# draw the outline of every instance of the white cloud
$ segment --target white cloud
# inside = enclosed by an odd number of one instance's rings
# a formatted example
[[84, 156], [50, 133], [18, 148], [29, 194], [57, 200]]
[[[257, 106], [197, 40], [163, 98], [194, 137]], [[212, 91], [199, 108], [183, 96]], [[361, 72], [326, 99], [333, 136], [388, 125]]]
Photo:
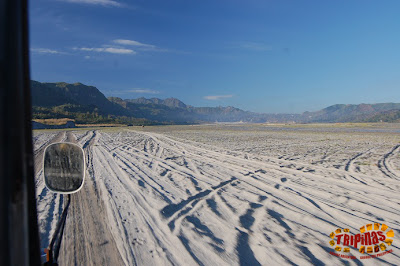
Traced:
[[130, 49], [121, 48], [109, 47], [96, 48], [82, 47], [79, 48], [75, 47], [74, 50], [86, 51], [95, 52], [102, 52], [116, 54], [136, 54], [136, 52]]
[[131, 40], [121, 39], [117, 39], [112, 42], [123, 45], [128, 45], [141, 47], [150, 48], [156, 48], [156, 46], [148, 44], [141, 43], [137, 41]]
[[148, 89], [142, 89], [138, 88], [136, 89], [132, 89], [125, 91], [128, 92], [135, 93], [150, 94], [159, 94], [160, 92], [160, 91]]
[[163, 49], [158, 47], [154, 45], [142, 43], [134, 40], [121, 39], [117, 39], [112, 41], [115, 43], [121, 45], [135, 46], [138, 49], [145, 51], [152, 51], [165, 52], [169, 51], [167, 49]]
[[31, 48], [30, 51], [34, 53], [45, 54], [64, 54], [64, 53], [59, 51], [45, 48]]
[[204, 96], [204, 99], [209, 100], [219, 100], [228, 98], [232, 98], [234, 96], [232, 95], [211, 95], [209, 96]]
[[100, 5], [104, 6], [108, 6], [121, 7], [122, 5], [122, 4], [116, 1], [112, 0], [62, 0], [65, 2], [75, 3], [82, 4]]

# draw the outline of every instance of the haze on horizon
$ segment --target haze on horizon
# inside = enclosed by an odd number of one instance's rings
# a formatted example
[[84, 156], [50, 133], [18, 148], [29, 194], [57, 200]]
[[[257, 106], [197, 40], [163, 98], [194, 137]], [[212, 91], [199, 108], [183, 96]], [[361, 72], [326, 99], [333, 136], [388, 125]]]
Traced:
[[30, 2], [31, 79], [46, 82], [78, 82], [95, 86], [107, 96], [126, 98], [153, 97], [162, 98], [175, 97], [190, 105], [197, 106], [234, 106], [245, 110], [267, 113], [298, 113], [318, 110], [333, 104], [348, 104], [390, 102], [400, 102], [400, 55], [398, 51], [400, 44], [398, 11], [400, 7], [399, 1], [273, 1], [250, 0], [245, 2], [224, 0], [193, 2], [177, 1], [81, 0], [39, 0]]

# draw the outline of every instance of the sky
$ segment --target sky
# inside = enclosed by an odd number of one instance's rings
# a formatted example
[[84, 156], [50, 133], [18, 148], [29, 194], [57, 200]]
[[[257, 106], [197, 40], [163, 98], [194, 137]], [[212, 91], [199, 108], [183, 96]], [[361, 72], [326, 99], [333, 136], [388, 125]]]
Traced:
[[169, 98], [174, 97], [194, 106], [232, 106], [251, 111], [267, 113], [298, 113], [318, 110], [334, 104], [346, 104], [400, 102], [400, 1], [356, 0], [242, 0], [191, 0], [142, 0], [138, 1], [118, 0], [32, 0], [29, 7], [30, 25], [31, 79], [43, 82], [79, 82], [96, 87], [107, 96], [114, 96], [126, 99], [145, 97]]

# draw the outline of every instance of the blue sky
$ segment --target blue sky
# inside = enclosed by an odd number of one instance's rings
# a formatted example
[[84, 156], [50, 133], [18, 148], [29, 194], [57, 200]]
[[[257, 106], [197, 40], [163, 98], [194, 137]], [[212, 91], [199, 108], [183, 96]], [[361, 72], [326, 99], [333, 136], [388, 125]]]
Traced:
[[160, 1], [144, 0], [138, 1], [116, 0], [35, 0], [30, 2], [31, 79], [46, 82], [79, 82], [97, 87], [107, 96], [115, 96], [123, 98], [154, 97], [162, 98], [175, 97], [192, 106], [234, 106], [249, 111], [272, 113], [297, 113], [317, 110], [337, 103], [354, 104], [361, 103], [400, 102], [400, 1], [340, 0], [313, 1], [287, 0], [215, 0], [211, 1], [165, 0]]

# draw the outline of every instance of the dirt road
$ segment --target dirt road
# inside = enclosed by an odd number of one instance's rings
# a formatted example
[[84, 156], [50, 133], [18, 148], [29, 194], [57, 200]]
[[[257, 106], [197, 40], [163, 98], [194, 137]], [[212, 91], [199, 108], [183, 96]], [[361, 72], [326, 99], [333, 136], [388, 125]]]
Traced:
[[[81, 190], [71, 196], [71, 201], [65, 227], [64, 234], [60, 250], [59, 261], [59, 265], [123, 265], [125, 264], [117, 248], [114, 240], [107, 226], [106, 217], [103, 203], [99, 194], [95, 192], [97, 189], [93, 180], [93, 176], [87, 168], [86, 173], [85, 184]], [[75, 136], [70, 132], [60, 132], [39, 149], [35, 152], [35, 170], [36, 176], [42, 169], [42, 164], [44, 148], [51, 143], [60, 142], [68, 142], [77, 143]], [[87, 132], [90, 137], [85, 144], [84, 148], [87, 164], [90, 164], [91, 152], [92, 145], [95, 141], [95, 132]], [[59, 208], [60, 210], [67, 196], [59, 198]]]

